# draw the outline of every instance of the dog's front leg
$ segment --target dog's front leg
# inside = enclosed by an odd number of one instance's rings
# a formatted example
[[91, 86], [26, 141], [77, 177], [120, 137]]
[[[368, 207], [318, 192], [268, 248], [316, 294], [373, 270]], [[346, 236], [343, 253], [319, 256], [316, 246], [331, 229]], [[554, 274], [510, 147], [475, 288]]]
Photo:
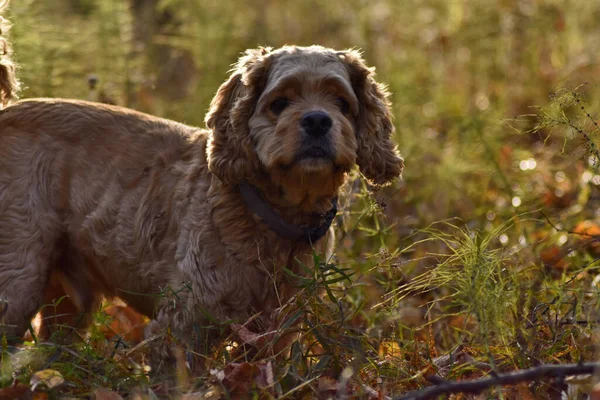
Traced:
[[146, 339], [150, 348], [150, 365], [152, 370], [174, 376], [179, 376], [183, 373], [180, 369], [184, 368], [196, 375], [206, 372], [208, 357], [214, 349], [214, 345], [223, 337], [222, 328], [211, 318], [207, 318], [202, 312], [194, 312], [184, 307], [175, 307], [171, 304], [159, 309], [154, 320], [149, 323], [145, 330]]

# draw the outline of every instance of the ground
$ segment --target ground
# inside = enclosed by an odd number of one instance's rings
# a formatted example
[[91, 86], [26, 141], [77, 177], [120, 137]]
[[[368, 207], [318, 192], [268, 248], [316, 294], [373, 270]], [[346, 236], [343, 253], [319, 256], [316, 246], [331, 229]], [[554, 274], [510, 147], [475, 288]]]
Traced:
[[[392, 398], [446, 381], [463, 381], [549, 364], [574, 364], [596, 360], [597, 354], [600, 213], [598, 133], [600, 32], [597, 28], [600, 2], [490, 0], [472, 1], [417, 1], [371, 0], [283, 2], [266, 0], [206, 2], [202, 1], [61, 0], [54, 2], [13, 1], [7, 17], [14, 24], [11, 35], [24, 87], [21, 97], [56, 96], [109, 101], [199, 126], [212, 96], [241, 51], [258, 45], [317, 44], [339, 48], [361, 47], [369, 64], [376, 66], [379, 80], [387, 83], [392, 94], [396, 141], [407, 163], [402, 181], [377, 191], [355, 174], [346, 190], [335, 225], [340, 241], [333, 260], [316, 259], [301, 296], [282, 316], [291, 322], [302, 321], [301, 339], [293, 344], [286, 361], [260, 356], [234, 336], [211, 354], [209, 371], [201, 377], [187, 374], [182, 352], [178, 385], [168, 386], [148, 368], [141, 329], [146, 321], [122, 304], [107, 304], [97, 312], [92, 330], [77, 345], [59, 346], [33, 339], [17, 352], [3, 350], [0, 398], [43, 397], [149, 398], [158, 397], [215, 398]], [[490, 387], [480, 395], [460, 394], [452, 398], [582, 398], [598, 391], [596, 378], [586, 376], [530, 380], [514, 385]], [[99, 85], [89, 88], [88, 75], [96, 75]]]

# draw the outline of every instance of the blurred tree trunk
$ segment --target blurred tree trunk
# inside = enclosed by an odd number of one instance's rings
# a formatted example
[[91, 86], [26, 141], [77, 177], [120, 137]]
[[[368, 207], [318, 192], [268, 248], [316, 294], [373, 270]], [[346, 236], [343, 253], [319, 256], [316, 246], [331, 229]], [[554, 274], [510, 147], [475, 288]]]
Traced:
[[171, 5], [159, 9], [159, 0], [130, 0], [133, 19], [134, 52], [136, 56], [140, 56], [145, 60], [137, 92], [130, 100], [128, 105], [144, 111], [161, 115], [164, 114], [164, 105], [170, 102], [184, 99], [195, 86], [198, 72], [192, 51], [177, 45], [177, 38], [184, 22], [173, 10]]

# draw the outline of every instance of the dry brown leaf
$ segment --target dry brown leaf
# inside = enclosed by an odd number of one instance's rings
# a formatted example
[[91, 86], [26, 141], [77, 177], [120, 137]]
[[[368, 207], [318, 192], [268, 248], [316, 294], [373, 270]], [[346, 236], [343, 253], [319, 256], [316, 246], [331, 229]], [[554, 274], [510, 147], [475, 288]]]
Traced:
[[461, 330], [474, 331], [477, 327], [477, 323], [476, 318], [471, 315], [467, 314], [460, 314], [454, 315], [449, 317], [448, 324], [450, 327], [455, 328]]
[[600, 382], [593, 387], [589, 394], [589, 400], [600, 400]]
[[246, 362], [242, 363], [230, 363], [222, 370], [223, 374], [216, 373], [223, 376], [222, 382], [224, 386], [234, 393], [245, 393], [254, 388], [259, 388], [265, 390], [272, 387], [274, 383], [274, 376], [271, 361], [264, 363], [250, 363]]
[[0, 400], [7, 400], [20, 399], [31, 398], [31, 391], [29, 386], [19, 383], [3, 388], [0, 388]]
[[562, 270], [567, 269], [568, 265], [559, 247], [555, 245], [545, 248], [540, 251], [540, 258], [545, 265], [551, 268]]
[[521, 382], [510, 388], [507, 388], [507, 393], [506, 394], [508, 398], [520, 399], [525, 400], [535, 400], [536, 398], [530, 389], [529, 382]]
[[128, 396], [128, 400], [153, 400], [157, 399], [157, 397], [155, 393], [149, 388], [141, 388], [137, 387], [139, 388], [134, 388]]
[[317, 390], [321, 398], [327, 398], [336, 394], [338, 388], [338, 384], [337, 380], [331, 377], [325, 376], [319, 377]]
[[108, 389], [104, 388], [99, 388], [95, 390], [94, 391], [92, 395], [92, 399], [99, 400], [123, 400], [123, 398], [117, 393]]
[[264, 347], [269, 340], [270, 342], [271, 335], [259, 334], [251, 331], [245, 327], [241, 325], [237, 324], [231, 324], [232, 328], [242, 343], [253, 346], [259, 349]]
[[101, 330], [106, 339], [112, 339], [118, 335], [122, 336], [126, 341], [132, 344], [140, 343], [144, 338], [145, 318], [130, 307], [123, 305], [114, 305], [114, 304], [105, 308], [104, 312], [112, 317], [112, 321], [108, 327], [102, 327]]

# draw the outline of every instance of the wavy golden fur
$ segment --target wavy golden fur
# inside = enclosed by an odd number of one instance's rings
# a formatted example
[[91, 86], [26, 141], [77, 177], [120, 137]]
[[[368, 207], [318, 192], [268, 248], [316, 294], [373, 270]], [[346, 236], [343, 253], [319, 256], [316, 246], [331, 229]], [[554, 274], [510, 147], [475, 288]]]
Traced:
[[[241, 321], [259, 312], [265, 327], [271, 323], [273, 314], [294, 292], [281, 267], [300, 272], [298, 260], [310, 265], [312, 246], [305, 240], [289, 240], [278, 236], [262, 219], [248, 210], [237, 187], [243, 180], [255, 187], [281, 219], [298, 226], [319, 224], [351, 168], [356, 164], [371, 183], [386, 184], [401, 174], [403, 162], [390, 138], [393, 130], [386, 89], [374, 80], [373, 70], [366, 67], [358, 51], [336, 51], [317, 46], [305, 47], [288, 46], [275, 50], [264, 48], [246, 51], [234, 68], [229, 79], [219, 88], [206, 117], [207, 131], [119, 107], [72, 100], [33, 99], [19, 102], [0, 111], [0, 298], [7, 303], [0, 332], [16, 338], [24, 333], [30, 319], [44, 302], [67, 292], [71, 308], [89, 313], [103, 296], [117, 296], [142, 313], [154, 319], [148, 330], [168, 328], [187, 344], [197, 343], [193, 327], [206, 320], [207, 313], [217, 320], [235, 319]], [[0, 90], [9, 98], [15, 88], [13, 77], [1, 81]]]
[[[8, 41], [3, 35], [6, 35], [10, 26], [6, 20], [0, 14], [0, 108], [4, 107], [12, 100], [16, 98], [19, 88], [19, 82], [16, 76], [16, 66], [11, 57], [12, 50]], [[9, 1], [7, 0], [0, 0], [0, 13], [7, 8]]]

